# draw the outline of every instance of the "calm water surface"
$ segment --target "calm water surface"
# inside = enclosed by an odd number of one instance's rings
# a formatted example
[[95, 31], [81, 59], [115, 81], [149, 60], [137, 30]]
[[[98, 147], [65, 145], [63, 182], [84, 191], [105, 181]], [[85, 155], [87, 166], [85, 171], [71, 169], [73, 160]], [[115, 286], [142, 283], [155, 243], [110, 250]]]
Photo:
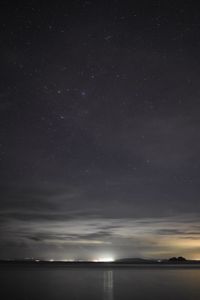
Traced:
[[50, 267], [7, 267], [3, 266], [0, 269], [1, 300], [8, 300], [16, 299], [25, 300], [39, 300], [43, 299], [48, 300], [60, 300], [58, 299], [73, 300], [77, 299], [86, 300], [126, 300], [131, 299], [137, 300], [166, 299], [187, 300], [200, 299], [200, 269], [178, 269], [174, 268], [170, 269], [163, 268], [159, 269], [143, 268], [116, 268], [112, 269], [94, 268], [78, 268]]

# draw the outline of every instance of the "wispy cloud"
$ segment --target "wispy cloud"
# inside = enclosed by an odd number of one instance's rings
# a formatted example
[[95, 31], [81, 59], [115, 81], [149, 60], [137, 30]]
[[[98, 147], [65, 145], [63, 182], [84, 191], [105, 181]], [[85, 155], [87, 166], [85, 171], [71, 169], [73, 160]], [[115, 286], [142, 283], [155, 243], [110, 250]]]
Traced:
[[76, 218], [62, 219], [54, 219], [48, 220], [48, 217], [45, 222], [38, 219], [10, 220], [2, 226], [2, 235], [1, 244], [10, 240], [15, 241], [18, 246], [19, 241], [35, 249], [36, 245], [40, 246], [45, 245], [50, 249], [53, 247], [65, 247], [74, 244], [84, 247], [85, 244], [88, 247], [97, 247], [101, 245], [101, 247], [109, 248], [111, 252], [115, 253], [115, 257], [120, 257], [122, 250], [128, 255], [150, 256], [155, 257], [159, 252], [162, 257], [173, 253], [182, 255], [186, 253], [190, 252], [189, 256], [196, 255], [196, 250], [200, 247], [199, 243], [200, 233], [199, 229], [200, 225], [198, 215], [185, 216], [162, 218], [133, 219], [133, 218], [126, 219], [90, 218], [86, 217], [80, 218], [76, 213]]

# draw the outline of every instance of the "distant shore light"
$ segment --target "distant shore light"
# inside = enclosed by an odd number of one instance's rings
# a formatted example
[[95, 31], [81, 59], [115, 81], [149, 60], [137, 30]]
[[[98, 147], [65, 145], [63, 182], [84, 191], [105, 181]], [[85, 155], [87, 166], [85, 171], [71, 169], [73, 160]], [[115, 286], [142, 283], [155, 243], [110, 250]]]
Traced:
[[92, 260], [94, 261], [92, 262], [114, 262], [114, 258], [112, 257], [101, 257], [97, 259]]

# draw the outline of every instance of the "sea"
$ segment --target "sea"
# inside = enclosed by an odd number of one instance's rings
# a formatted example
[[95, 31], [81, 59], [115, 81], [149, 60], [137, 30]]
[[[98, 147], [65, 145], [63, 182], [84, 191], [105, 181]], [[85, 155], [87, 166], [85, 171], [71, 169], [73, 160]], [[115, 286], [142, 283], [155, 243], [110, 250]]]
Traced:
[[189, 300], [200, 299], [200, 268], [188, 267], [178, 267], [174, 266], [166, 267], [139, 266], [119, 267], [85, 267], [41, 266], [37, 267], [33, 266], [22, 266], [24, 265], [10, 266], [0, 265], [0, 299], [3, 300], [88, 300], [157, 300]]

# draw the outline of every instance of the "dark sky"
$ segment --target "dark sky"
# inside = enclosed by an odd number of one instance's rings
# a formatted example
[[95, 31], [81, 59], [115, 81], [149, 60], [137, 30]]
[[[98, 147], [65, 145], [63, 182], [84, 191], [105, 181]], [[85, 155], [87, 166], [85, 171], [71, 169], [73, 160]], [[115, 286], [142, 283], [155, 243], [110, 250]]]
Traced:
[[48, 259], [88, 259], [130, 257], [168, 257], [172, 255], [184, 255], [191, 258], [200, 258], [200, 96], [200, 7], [192, 1], [107, 1], [72, 1], [18, 1], [14, 4], [8, 1], [1, 1], [1, 58], [0, 123], [0, 258], [38, 257]]

